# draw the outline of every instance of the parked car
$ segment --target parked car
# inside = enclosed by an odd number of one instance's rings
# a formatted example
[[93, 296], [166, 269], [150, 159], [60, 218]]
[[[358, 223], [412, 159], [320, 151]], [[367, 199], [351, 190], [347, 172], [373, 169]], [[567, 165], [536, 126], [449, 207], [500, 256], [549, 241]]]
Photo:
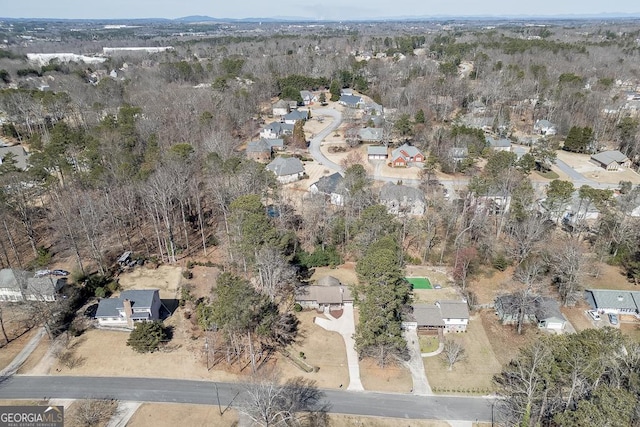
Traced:
[[70, 273], [68, 271], [60, 269], [56, 269], [51, 272], [52, 275], [59, 276], [68, 276]]
[[615, 314], [610, 313], [608, 316], [609, 320], [612, 325], [616, 325], [619, 323], [618, 318], [619, 317]]
[[50, 270], [39, 270], [34, 273], [34, 277], [43, 277], [48, 275], [52, 273], [51, 272]]
[[598, 321], [602, 318], [600, 316], [596, 311], [592, 310], [590, 310], [587, 312], [592, 319]]

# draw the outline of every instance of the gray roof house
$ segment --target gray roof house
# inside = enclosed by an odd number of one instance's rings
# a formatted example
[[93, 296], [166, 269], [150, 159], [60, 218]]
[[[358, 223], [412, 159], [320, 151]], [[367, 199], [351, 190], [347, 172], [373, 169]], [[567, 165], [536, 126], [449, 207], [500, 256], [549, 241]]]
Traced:
[[346, 190], [344, 187], [343, 177], [337, 172], [331, 175], [324, 176], [314, 183], [310, 184], [309, 191], [312, 194], [322, 194], [329, 196], [331, 204], [338, 206], [344, 206], [344, 198], [346, 194]]
[[284, 149], [284, 139], [269, 139], [261, 138], [256, 141], [252, 141], [248, 143], [245, 151], [248, 158], [259, 161], [266, 161], [270, 160], [274, 150], [280, 150]]
[[391, 161], [393, 167], [404, 166], [409, 166], [410, 163], [420, 163], [424, 162], [425, 158], [424, 154], [416, 147], [406, 143], [401, 146], [393, 150], [391, 154]]
[[609, 171], [616, 171], [620, 167], [630, 167], [631, 163], [630, 159], [625, 155], [621, 152], [617, 150], [611, 150], [598, 153], [591, 156], [591, 161], [601, 167]]
[[358, 130], [358, 138], [363, 142], [378, 143], [382, 141], [383, 137], [383, 128], [372, 128], [366, 127], [368, 128], [363, 128]]
[[15, 269], [2, 269], [0, 272], [0, 301], [44, 301], [51, 302], [56, 300], [59, 291], [63, 288], [66, 283], [66, 279], [50, 277], [33, 277], [33, 274], [29, 272]]
[[599, 289], [589, 289], [585, 291], [585, 298], [592, 308], [602, 313], [625, 314], [640, 315], [640, 291], [605, 290]]
[[317, 281], [315, 285], [309, 285], [300, 287], [296, 290], [295, 297], [295, 302], [306, 308], [313, 308], [318, 309], [326, 307], [330, 309], [339, 309], [345, 304], [352, 304], [354, 299], [349, 288], [341, 283], [338, 279], [332, 276], [325, 276]]
[[488, 144], [493, 150], [498, 151], [510, 151], [511, 149], [511, 142], [510, 140], [505, 138], [495, 139], [492, 137], [487, 137], [486, 140]]
[[[567, 320], [561, 312], [558, 302], [554, 298], [531, 295], [530, 303], [527, 307], [524, 316], [524, 323], [535, 323], [539, 328], [554, 331], [562, 331], [565, 327]], [[496, 312], [502, 324], [516, 324], [518, 320], [520, 305], [518, 299], [515, 295], [502, 295], [495, 299], [494, 305]]]
[[284, 122], [285, 124], [294, 125], [296, 122], [301, 121], [305, 121], [309, 118], [309, 114], [308, 110], [294, 110], [284, 116], [283, 117]]
[[261, 138], [270, 139], [276, 139], [283, 135], [288, 135], [292, 134], [294, 125], [285, 123], [277, 122], [273, 122], [261, 129], [260, 136]]
[[347, 107], [354, 108], [359, 108], [364, 107], [365, 103], [362, 97], [361, 96], [353, 95], [343, 95], [339, 98], [338, 103]]
[[388, 182], [381, 188], [379, 196], [380, 203], [387, 207], [388, 212], [395, 215], [413, 215], [417, 216], [425, 214], [426, 202], [423, 192], [416, 188], [395, 184]]
[[297, 157], [278, 157], [266, 166], [266, 169], [274, 173], [278, 181], [282, 183], [288, 183], [296, 181], [302, 178], [305, 172], [302, 162]]
[[122, 291], [119, 297], [111, 298], [103, 298], [99, 302], [95, 317], [98, 321], [99, 326], [133, 329], [135, 322], [160, 320], [160, 310], [162, 303], [157, 289], [143, 290], [128, 290]]
[[381, 128], [383, 126], [384, 122], [384, 117], [381, 115], [379, 115], [363, 114], [361, 122], [367, 126], [372, 125], [371, 127], [377, 128]]
[[304, 105], [309, 105], [315, 102], [318, 100], [316, 96], [311, 92], [307, 90], [300, 90], [300, 95], [303, 101]]
[[445, 332], [462, 332], [466, 331], [469, 319], [469, 315], [468, 306], [466, 301], [437, 301], [434, 305], [424, 304], [413, 304], [413, 317], [418, 329], [436, 329]]
[[0, 147], [0, 164], [2, 164], [4, 159], [7, 155], [12, 154], [16, 162], [15, 166], [19, 169], [26, 170], [28, 166], [28, 162], [27, 162], [29, 155], [25, 150], [22, 145], [14, 145], [16, 146], [4, 147]]
[[459, 162], [464, 160], [468, 157], [469, 153], [467, 147], [452, 147], [449, 151], [449, 155], [450, 155], [453, 161]]
[[290, 111], [290, 106], [288, 101], [282, 100], [278, 100], [272, 107], [272, 114], [275, 116], [283, 116], [289, 113]]
[[557, 131], [556, 125], [545, 119], [540, 120], [536, 120], [533, 129], [535, 133], [542, 135], [556, 135]]
[[383, 146], [368, 146], [367, 149], [367, 156], [369, 160], [382, 160], [387, 159], [388, 155], [388, 151], [387, 147]]

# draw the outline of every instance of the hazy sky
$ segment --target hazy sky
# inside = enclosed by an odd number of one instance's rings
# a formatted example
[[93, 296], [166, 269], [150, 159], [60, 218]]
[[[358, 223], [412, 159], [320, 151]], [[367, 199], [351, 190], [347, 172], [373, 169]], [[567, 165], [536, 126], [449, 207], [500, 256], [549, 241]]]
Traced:
[[503, 0], [284, 0], [273, 1], [257, 0], [224, 1], [220, 0], [100, 0], [96, 1], [76, 0], [0, 0], [0, 17], [58, 18], [175, 18], [193, 15], [205, 15], [221, 18], [234, 18], [288, 16], [327, 19], [358, 19], [382, 17], [451, 15], [456, 16], [490, 16], [523, 15], [546, 16], [575, 14], [628, 13], [640, 14], [640, 2], [636, 0], [539, 0], [535, 1]]

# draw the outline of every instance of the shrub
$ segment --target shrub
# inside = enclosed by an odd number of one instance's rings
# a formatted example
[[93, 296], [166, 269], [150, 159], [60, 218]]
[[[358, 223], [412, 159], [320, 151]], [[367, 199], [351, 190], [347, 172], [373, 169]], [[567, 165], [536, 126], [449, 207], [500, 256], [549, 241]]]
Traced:
[[293, 309], [296, 312], [300, 312], [302, 311], [302, 307], [299, 303], [295, 303]]
[[342, 264], [342, 259], [335, 246], [328, 246], [324, 249], [317, 245], [313, 253], [302, 251], [296, 255], [297, 261], [300, 265], [308, 268]]
[[106, 291], [104, 287], [99, 287], [97, 288], [96, 288], [94, 293], [96, 297], [101, 298], [105, 298], [106, 296]]
[[182, 276], [186, 279], [188, 280], [193, 278], [193, 273], [189, 270], [185, 270], [182, 272]]
[[127, 345], [133, 348], [137, 353], [147, 353], [156, 351], [161, 343], [167, 340], [167, 334], [161, 322], [157, 321], [151, 322], [140, 322], [136, 324], [127, 341]]
[[496, 256], [493, 260], [493, 267], [498, 270], [501, 271], [505, 271], [506, 269], [510, 264], [509, 260], [503, 255], [501, 254]]

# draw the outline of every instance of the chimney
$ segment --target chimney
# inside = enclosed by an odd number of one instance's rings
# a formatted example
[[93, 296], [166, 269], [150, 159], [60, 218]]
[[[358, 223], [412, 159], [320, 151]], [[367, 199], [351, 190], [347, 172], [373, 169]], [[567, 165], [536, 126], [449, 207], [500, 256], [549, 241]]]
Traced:
[[124, 310], [125, 316], [126, 321], [127, 319], [127, 324], [129, 328], [133, 329], [133, 323], [132, 314], [133, 314], [132, 310], [132, 306], [130, 300], [124, 298], [123, 303]]

